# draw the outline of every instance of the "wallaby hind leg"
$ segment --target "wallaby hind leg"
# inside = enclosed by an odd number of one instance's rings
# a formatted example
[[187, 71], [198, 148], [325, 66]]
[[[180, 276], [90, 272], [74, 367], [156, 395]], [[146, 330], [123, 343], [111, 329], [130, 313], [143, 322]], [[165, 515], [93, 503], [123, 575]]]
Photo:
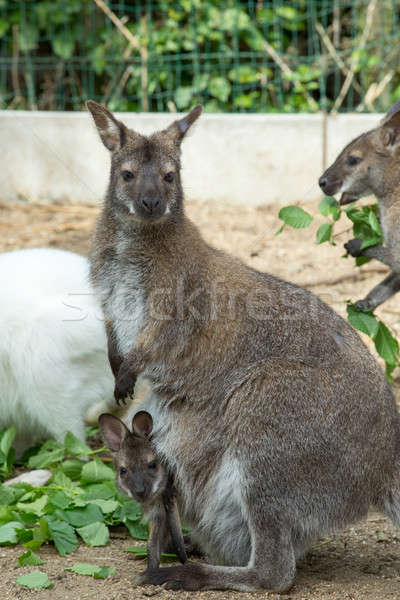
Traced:
[[154, 571], [145, 573], [135, 580], [139, 584], [149, 584], [158, 585], [165, 584], [167, 589], [203, 590], [208, 589], [251, 591], [268, 590], [278, 592], [283, 592], [289, 589], [292, 585], [296, 570], [294, 550], [289, 530], [278, 530], [276, 524], [269, 525], [264, 522], [252, 537], [252, 550], [249, 564], [245, 567], [228, 567], [188, 562], [181, 566], [158, 569]]
[[385, 279], [372, 289], [364, 299], [357, 302], [356, 306], [360, 308], [368, 308], [369, 310], [373, 310], [400, 290], [400, 274], [390, 273]]

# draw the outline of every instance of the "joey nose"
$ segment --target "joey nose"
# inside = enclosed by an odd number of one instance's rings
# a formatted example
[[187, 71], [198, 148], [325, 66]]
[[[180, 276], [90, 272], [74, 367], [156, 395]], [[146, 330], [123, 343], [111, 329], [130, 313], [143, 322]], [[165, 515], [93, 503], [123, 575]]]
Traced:
[[149, 197], [142, 199], [142, 205], [145, 211], [151, 214], [159, 207], [160, 203], [159, 199], [153, 198], [147, 198]]

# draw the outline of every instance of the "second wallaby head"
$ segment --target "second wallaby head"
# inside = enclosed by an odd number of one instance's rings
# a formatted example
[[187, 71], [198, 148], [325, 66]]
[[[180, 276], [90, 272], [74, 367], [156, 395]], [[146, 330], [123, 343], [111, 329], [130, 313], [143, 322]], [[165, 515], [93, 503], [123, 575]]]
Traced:
[[150, 444], [150, 440], [153, 424], [151, 415], [145, 411], [140, 411], [132, 419], [132, 433], [121, 420], [111, 414], [102, 414], [99, 418], [99, 425], [104, 441], [113, 454], [114, 465], [116, 470], [117, 484], [121, 491], [137, 501], [142, 503], [151, 501], [162, 494], [167, 484], [168, 476], [164, 468], [160, 463]]
[[400, 101], [397, 101], [389, 110], [383, 119], [380, 126], [357, 137], [344, 148], [335, 161], [323, 174], [319, 180], [319, 184], [324, 194], [332, 196], [340, 193], [340, 204], [347, 204], [370, 194], [375, 194], [380, 200], [391, 193], [400, 183]]
[[184, 117], [175, 121], [167, 128], [148, 137], [144, 136], [129, 129], [104, 107], [90, 99], [86, 104], [93, 117], [103, 144], [111, 153], [111, 173], [108, 197], [114, 211], [125, 221], [143, 224], [158, 224], [178, 217], [182, 210], [182, 201], [183, 197], [180, 176], [180, 147], [182, 140], [190, 127], [203, 111], [201, 105], [197, 105]]

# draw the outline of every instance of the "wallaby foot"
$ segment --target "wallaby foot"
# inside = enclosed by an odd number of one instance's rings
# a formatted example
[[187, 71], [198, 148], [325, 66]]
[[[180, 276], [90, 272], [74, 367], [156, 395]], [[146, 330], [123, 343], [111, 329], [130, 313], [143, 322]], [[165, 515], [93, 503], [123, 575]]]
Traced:
[[390, 273], [385, 279], [372, 289], [364, 299], [360, 300], [356, 303], [356, 307], [362, 309], [367, 309], [372, 311], [400, 290], [400, 274], [396, 273]]
[[277, 592], [284, 592], [291, 588], [296, 571], [295, 556], [290, 534], [285, 531], [277, 531], [275, 526], [268, 531], [265, 522], [259, 524], [259, 530], [252, 542], [253, 549], [248, 567], [236, 567], [218, 566], [188, 562], [181, 566], [162, 568], [142, 573], [136, 580], [139, 585], [148, 584], [159, 585], [164, 584], [167, 589], [182, 590], [229, 589], [241, 591], [254, 591], [267, 590]]
[[145, 571], [136, 578], [135, 583], [139, 585], [164, 585], [165, 589], [194, 591], [210, 589], [219, 590], [233, 590], [250, 592], [264, 590], [279, 592], [284, 592], [290, 589], [293, 583], [293, 577], [285, 578], [279, 583], [260, 576], [256, 568], [240, 567], [227, 567], [187, 562], [182, 566], [162, 568], [151, 571]]

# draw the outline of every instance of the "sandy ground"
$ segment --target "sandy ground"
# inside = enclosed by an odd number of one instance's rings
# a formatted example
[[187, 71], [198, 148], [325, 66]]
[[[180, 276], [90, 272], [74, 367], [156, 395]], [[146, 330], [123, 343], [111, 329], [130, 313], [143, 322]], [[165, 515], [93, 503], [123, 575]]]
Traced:
[[[233, 253], [255, 268], [266, 271], [309, 288], [344, 316], [346, 299], [358, 300], [386, 275], [387, 269], [375, 262], [355, 270], [353, 259], [343, 260], [343, 242], [350, 237], [349, 222], [337, 224], [337, 246], [315, 246], [315, 230], [322, 220], [318, 220], [307, 230], [297, 231], [288, 228], [278, 237], [273, 236], [280, 225], [277, 215], [278, 208], [232, 206], [210, 202], [205, 204], [188, 203], [187, 212], [200, 228], [207, 241], [218, 247]], [[298, 600], [383, 600], [400, 597], [400, 534], [379, 514], [371, 512], [367, 521], [319, 542], [299, 565], [294, 589], [279, 598]], [[144, 568], [143, 562], [134, 560], [123, 549], [135, 542], [118, 531], [106, 548], [89, 548], [82, 546], [72, 555], [66, 558], [59, 557], [51, 546], [43, 548], [40, 553], [46, 564], [40, 567], [55, 585], [52, 590], [30, 591], [15, 584], [16, 577], [35, 568], [16, 566], [16, 557], [23, 552], [20, 548], [0, 548], [0, 599], [22, 599], [35, 596], [57, 600], [96, 598], [100, 600], [134, 600], [151, 596], [163, 599], [187, 598], [219, 600], [249, 598], [256, 595], [231, 592], [205, 592], [199, 593], [173, 592], [158, 588], [132, 587], [133, 576]], [[91, 233], [98, 209], [93, 207], [8, 205], [0, 205], [0, 252], [27, 247], [49, 246], [69, 249], [88, 255]], [[107, 580], [101, 581], [67, 572], [65, 568], [82, 561], [115, 567], [118, 573]], [[400, 339], [400, 327], [398, 297], [393, 297], [376, 312]], [[395, 374], [394, 392], [400, 401], [400, 374]], [[304, 203], [304, 208], [316, 215], [316, 207]], [[256, 597], [275, 598], [273, 594], [260, 593]], [[364, 337], [369, 348], [373, 351], [372, 341]]]

